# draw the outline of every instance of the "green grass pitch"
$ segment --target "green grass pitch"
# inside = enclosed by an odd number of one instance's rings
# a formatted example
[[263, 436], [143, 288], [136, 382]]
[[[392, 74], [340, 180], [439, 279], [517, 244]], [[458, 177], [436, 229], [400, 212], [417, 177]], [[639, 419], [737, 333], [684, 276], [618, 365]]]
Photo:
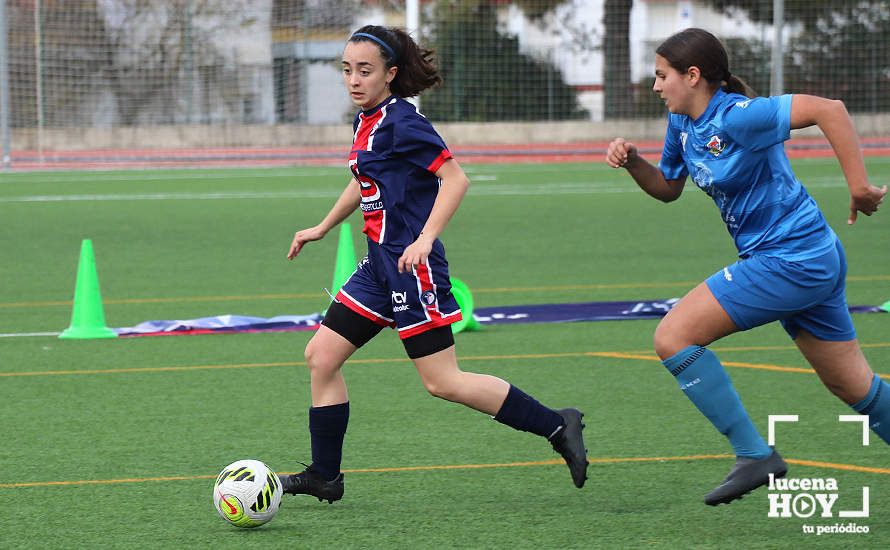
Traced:
[[[707, 548], [890, 547], [890, 453], [876, 437], [864, 448], [858, 424], [839, 423], [836, 416], [852, 412], [824, 389], [777, 324], [729, 337], [715, 345], [756, 424], [766, 433], [768, 414], [797, 414], [800, 421], [777, 426], [778, 445], [790, 462], [792, 478], [836, 478], [839, 488], [833, 517], [771, 518], [764, 488], [728, 506], [706, 507], [701, 497], [727, 473], [729, 447], [680, 392], [650, 351], [654, 320], [490, 327], [456, 337], [463, 369], [500, 375], [553, 407], [576, 406], [587, 412], [585, 434], [591, 461], [587, 486], [578, 491], [546, 441], [499, 425], [480, 413], [427, 396], [393, 332], [385, 331], [344, 367], [353, 408], [345, 449], [346, 497], [332, 506], [308, 497], [286, 497], [276, 519], [252, 532], [231, 527], [218, 518], [211, 502], [211, 482], [222, 467], [239, 458], [257, 458], [286, 473], [310, 460], [307, 425], [309, 390], [302, 354], [308, 332], [68, 341], [49, 336], [0, 337], [0, 410], [4, 425], [0, 457], [0, 498], [5, 505], [0, 546], [31, 548], [206, 548]], [[68, 326], [81, 239], [93, 241], [108, 326], [119, 327], [154, 319], [184, 319], [229, 313], [260, 316], [313, 313], [324, 308], [333, 270], [337, 235], [307, 246], [295, 263], [284, 260], [294, 230], [318, 223], [346, 182], [346, 170], [337, 168], [252, 169], [4, 174], [0, 192], [0, 279], [0, 334], [59, 332]], [[732, 244], [711, 201], [690, 184], [680, 201], [666, 205], [644, 196], [626, 174], [599, 164], [468, 165], [472, 189], [443, 237], [453, 273], [471, 287], [476, 306], [674, 298], [735, 258]], [[848, 195], [835, 160], [795, 160], [795, 168], [846, 246], [849, 264], [849, 303], [879, 305], [890, 298], [890, 217], [886, 211], [847, 227]], [[890, 315], [864, 314], [853, 316], [866, 355], [877, 372], [890, 377]], [[869, 534], [806, 534], [806, 527], [851, 523], [869, 527]], [[890, 159], [869, 158], [874, 183], [890, 180]], [[869, 518], [841, 518], [839, 510], [861, 510], [863, 486], [869, 487]], [[361, 255], [360, 217], [350, 218]]]

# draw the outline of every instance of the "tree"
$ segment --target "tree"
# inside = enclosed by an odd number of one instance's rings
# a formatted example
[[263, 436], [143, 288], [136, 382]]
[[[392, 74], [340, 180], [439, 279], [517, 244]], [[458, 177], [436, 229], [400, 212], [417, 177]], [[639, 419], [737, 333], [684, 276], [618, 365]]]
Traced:
[[[7, 14], [9, 70], [12, 82], [10, 87], [11, 125], [15, 127], [36, 127], [40, 117], [44, 126], [61, 126], [82, 124], [81, 104], [96, 91], [95, 75], [109, 64], [111, 47], [107, 39], [105, 25], [95, 1], [83, 0], [43, 0], [39, 14], [40, 26], [40, 58], [38, 64], [35, 31], [35, 2], [17, 1], [9, 2]], [[37, 97], [38, 79], [42, 98]]]
[[[793, 24], [794, 39], [787, 42], [790, 47], [784, 58], [786, 88], [799, 93], [810, 93], [844, 100], [849, 110], [873, 112], [890, 110], [890, 99], [885, 91], [890, 83], [890, 60], [885, 54], [890, 36], [890, 9], [885, 1], [849, 0], [836, 1], [820, 0], [784, 0], [784, 20]], [[744, 14], [755, 22], [772, 23], [772, 2], [753, 0], [708, 0], [709, 4], [722, 13], [730, 15]], [[735, 55], [731, 49], [732, 61], [735, 65]]]
[[604, 118], [628, 118], [634, 115], [634, 103], [627, 100], [635, 95], [631, 83], [630, 50], [630, 12], [633, 4], [633, 0], [605, 0], [604, 8], [604, 21], [605, 33], [603, 41], [604, 85]]
[[850, 111], [871, 112], [890, 110], [890, 98], [886, 92], [890, 82], [890, 61], [886, 54], [890, 37], [890, 14], [886, 2], [864, 2], [854, 5], [847, 3], [833, 6], [817, 16], [791, 44], [790, 50], [785, 58], [786, 88], [799, 93], [806, 93], [842, 99]]
[[[731, 17], [737, 15], [740, 9], [751, 21], [766, 23], [772, 23], [774, 2], [770, 0], [703, 0], [708, 4], [712, 6], [715, 10]], [[844, 4], [858, 4], [859, 2], [851, 2], [847, 0], [838, 1], [834, 0], [784, 0], [783, 9], [786, 20], [803, 21], [809, 19], [813, 14], [824, 13], [833, 6]]]
[[125, 126], [139, 122], [166, 123], [182, 121], [191, 122], [207, 122], [211, 116], [211, 104], [218, 103], [237, 120], [241, 112], [240, 91], [236, 85], [238, 68], [220, 38], [237, 29], [255, 23], [247, 0], [194, 0], [166, 3], [149, 0], [116, 0], [108, 5], [108, 19], [113, 22], [108, 33], [114, 55], [112, 64], [106, 68], [105, 75], [117, 100], [119, 122]]
[[424, 96], [423, 109], [428, 117], [442, 121], [475, 121], [559, 119], [583, 118], [586, 113], [578, 104], [574, 89], [564, 83], [560, 72], [548, 62], [536, 60], [520, 52], [518, 39], [498, 33], [497, 11], [492, 2], [465, 0], [440, 7], [430, 34], [431, 44], [437, 52], [439, 69], [444, 81], [443, 85]]

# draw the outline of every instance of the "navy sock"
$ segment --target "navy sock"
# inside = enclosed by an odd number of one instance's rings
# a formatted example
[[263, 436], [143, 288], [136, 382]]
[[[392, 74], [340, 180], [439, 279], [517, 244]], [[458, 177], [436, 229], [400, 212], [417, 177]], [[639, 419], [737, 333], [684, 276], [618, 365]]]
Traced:
[[340, 472], [343, 442], [349, 418], [349, 402], [320, 407], [310, 407], [309, 412], [309, 425], [312, 453], [312, 468], [328, 480], [333, 480]]
[[730, 380], [718, 358], [707, 349], [699, 346], [689, 346], [663, 362], [664, 366], [674, 375], [680, 387], [687, 396], [721, 433], [727, 436], [737, 456], [758, 459], [765, 458], [773, 452], [754, 426]]
[[875, 373], [869, 392], [864, 399], [850, 406], [861, 414], [869, 416], [869, 424], [871, 429], [886, 443], [890, 444], [890, 385], [886, 381], [882, 381], [879, 376]]
[[532, 397], [511, 385], [503, 404], [495, 416], [494, 420], [518, 430], [529, 432], [548, 438], [558, 431], [564, 422], [561, 416], [555, 411], [544, 406]]

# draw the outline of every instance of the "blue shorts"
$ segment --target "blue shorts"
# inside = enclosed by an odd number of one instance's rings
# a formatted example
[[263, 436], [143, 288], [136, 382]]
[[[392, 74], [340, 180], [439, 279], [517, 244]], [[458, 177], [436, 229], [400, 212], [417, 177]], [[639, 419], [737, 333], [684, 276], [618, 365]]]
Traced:
[[380, 325], [397, 328], [400, 338], [404, 339], [438, 327], [450, 325], [462, 319], [461, 311], [452, 292], [443, 245], [437, 239], [426, 263], [418, 266], [414, 272], [397, 272], [397, 260], [402, 255], [369, 240], [368, 255], [362, 259], [356, 270], [338, 292], [336, 299], [351, 310]]
[[787, 261], [780, 258], [756, 255], [740, 260], [709, 277], [705, 283], [739, 329], [746, 330], [778, 320], [793, 340], [802, 328], [820, 340], [835, 341], [848, 341], [854, 339], [856, 335], [845, 297], [845, 281], [847, 266], [843, 248], [838, 240], [835, 249], [817, 258], [797, 262]]

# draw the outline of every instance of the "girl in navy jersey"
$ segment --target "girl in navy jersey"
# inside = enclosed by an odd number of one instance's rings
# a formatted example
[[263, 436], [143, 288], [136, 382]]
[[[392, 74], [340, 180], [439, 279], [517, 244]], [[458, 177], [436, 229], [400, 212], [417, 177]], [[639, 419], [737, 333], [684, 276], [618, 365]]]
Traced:
[[635, 145], [619, 137], [609, 145], [606, 160], [611, 167], [624, 167], [646, 193], [666, 203], [678, 199], [688, 176], [714, 200], [739, 251], [740, 260], [720, 270], [687, 294], [660, 322], [654, 336], [655, 350], [688, 397], [730, 442], [738, 458], [728, 477], [704, 498], [708, 505], [728, 503], [788, 471], [784, 460], [764, 440], [751, 421], [718, 358], [704, 347], [727, 335], [778, 320], [826, 386], [856, 411], [869, 416], [869, 424], [877, 435], [890, 444], [890, 386], [871, 370], [858, 345], [845, 298], [846, 263], [842, 246], [815, 203], [792, 172], [782, 143], [790, 137], [790, 130], [817, 125], [828, 139], [841, 165], [851, 196], [849, 225], [856, 220], [858, 211], [868, 215], [876, 212], [888, 189], [870, 185], [853, 124], [842, 102], [803, 94], [756, 98], [747, 86], [729, 71], [726, 51], [718, 39], [703, 29], [689, 28], [670, 37], [656, 51], [654, 91], [663, 99], [670, 113], [661, 161], [657, 168], [641, 157]]
[[342, 447], [349, 416], [349, 399], [341, 368], [347, 359], [385, 327], [395, 328], [424, 385], [431, 395], [479, 410], [512, 427], [546, 437], [567, 462], [575, 486], [582, 487], [586, 478], [587, 459], [582, 437], [581, 412], [575, 409], [551, 410], [502, 379], [463, 371], [458, 366], [450, 324], [461, 320], [461, 312], [451, 290], [443, 244], [437, 239], [458, 207], [470, 182], [433, 126], [405, 99], [441, 82], [430, 51], [419, 48], [410, 36], [398, 29], [367, 25], [354, 33], [345, 46], [342, 61], [343, 80], [354, 104], [360, 108], [353, 123], [354, 141], [347, 161], [352, 178], [330, 211], [318, 225], [295, 233], [287, 258], [294, 259], [307, 242], [319, 240], [360, 206], [363, 214], [369, 252], [339, 292], [304, 352], [310, 373], [312, 406], [308, 411], [313, 463], [301, 473], [281, 477], [285, 493], [310, 495], [332, 502], [343, 495]]

